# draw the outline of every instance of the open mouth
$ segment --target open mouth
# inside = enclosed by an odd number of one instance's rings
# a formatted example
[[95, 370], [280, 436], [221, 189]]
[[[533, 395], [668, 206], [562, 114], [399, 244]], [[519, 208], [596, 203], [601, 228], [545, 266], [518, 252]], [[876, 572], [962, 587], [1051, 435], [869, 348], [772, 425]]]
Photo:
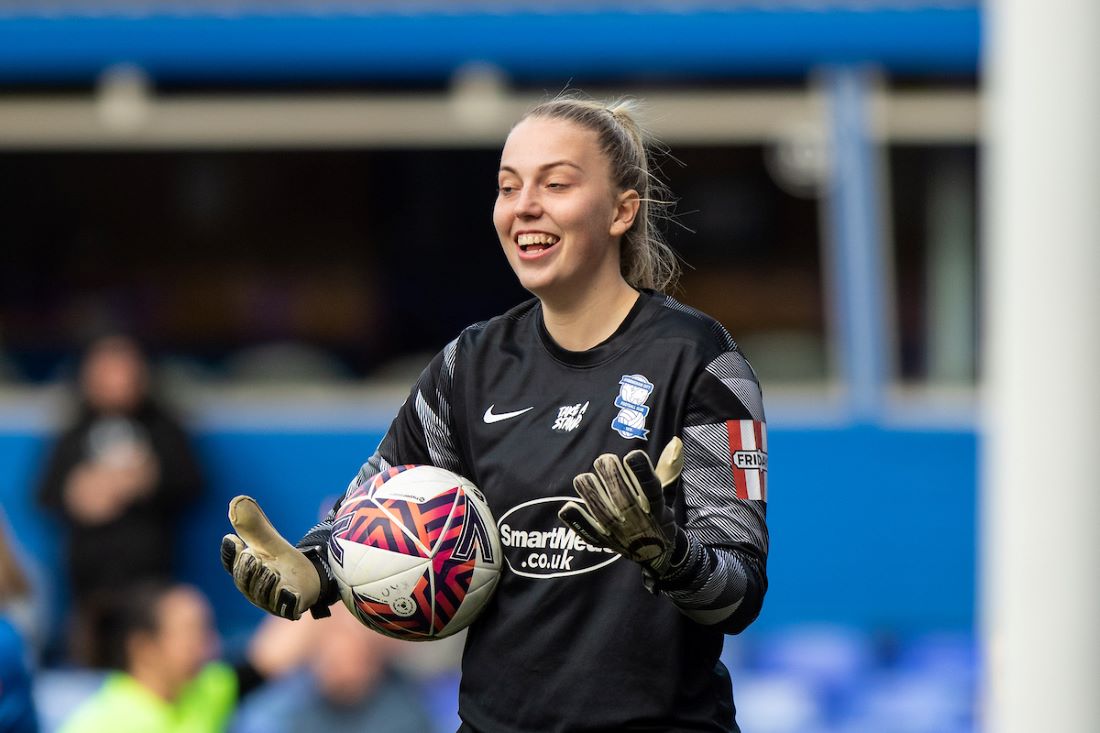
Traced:
[[525, 253], [530, 254], [534, 254], [542, 252], [551, 248], [559, 242], [559, 237], [550, 234], [542, 233], [525, 233], [518, 236], [516, 241], [521, 250]]

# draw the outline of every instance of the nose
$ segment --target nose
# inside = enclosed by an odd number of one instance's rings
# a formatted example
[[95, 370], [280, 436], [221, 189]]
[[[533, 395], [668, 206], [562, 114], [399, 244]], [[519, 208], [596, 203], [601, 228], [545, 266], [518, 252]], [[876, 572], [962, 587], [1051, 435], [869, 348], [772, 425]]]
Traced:
[[514, 212], [516, 217], [525, 218], [538, 218], [541, 214], [541, 203], [538, 194], [538, 187], [528, 185], [520, 189]]

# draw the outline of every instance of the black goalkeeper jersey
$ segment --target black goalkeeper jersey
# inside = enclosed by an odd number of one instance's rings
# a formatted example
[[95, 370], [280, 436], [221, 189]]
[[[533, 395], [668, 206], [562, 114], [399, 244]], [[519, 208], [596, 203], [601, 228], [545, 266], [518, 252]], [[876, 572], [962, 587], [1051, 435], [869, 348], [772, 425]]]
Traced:
[[[463, 474], [482, 490], [497, 521], [506, 562], [494, 598], [468, 632], [462, 665], [459, 711], [466, 728], [487, 733], [549, 733], [555, 731], [736, 731], [730, 679], [719, 659], [725, 634], [741, 631], [759, 612], [765, 590], [767, 438], [758, 380], [730, 337], [716, 321], [663, 295], [645, 291], [612, 337], [584, 353], [564, 350], [548, 335], [538, 300], [530, 300], [502, 316], [467, 328], [430, 362], [379, 447], [352, 484], [359, 484], [392, 465], [424, 462]], [[588, 545], [556, 518], [564, 502], [577, 499], [571, 483], [599, 454], [644, 449], [655, 463], [666, 443], [677, 435], [684, 441], [684, 470], [675, 489], [675, 512], [689, 539], [688, 558], [652, 593], [646, 590], [639, 566], [611, 551]]]

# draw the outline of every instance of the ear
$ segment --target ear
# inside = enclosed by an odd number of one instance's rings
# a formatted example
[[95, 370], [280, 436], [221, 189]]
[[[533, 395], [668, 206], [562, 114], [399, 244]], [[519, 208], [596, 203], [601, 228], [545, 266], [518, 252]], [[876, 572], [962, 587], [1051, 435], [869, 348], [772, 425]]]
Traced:
[[640, 207], [640, 197], [637, 191], [633, 189], [627, 189], [618, 195], [615, 202], [614, 217], [611, 224], [610, 233], [612, 237], [619, 237], [626, 233], [632, 226], [638, 214]]

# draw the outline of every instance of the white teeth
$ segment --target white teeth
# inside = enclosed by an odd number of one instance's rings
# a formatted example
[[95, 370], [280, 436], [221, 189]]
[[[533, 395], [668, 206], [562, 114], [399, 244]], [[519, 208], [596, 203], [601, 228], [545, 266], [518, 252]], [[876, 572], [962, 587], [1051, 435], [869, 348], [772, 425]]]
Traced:
[[559, 241], [558, 237], [550, 234], [540, 233], [526, 233], [520, 234], [517, 238], [517, 242], [519, 246], [524, 247], [535, 245], [544, 245], [549, 246], [555, 244]]

